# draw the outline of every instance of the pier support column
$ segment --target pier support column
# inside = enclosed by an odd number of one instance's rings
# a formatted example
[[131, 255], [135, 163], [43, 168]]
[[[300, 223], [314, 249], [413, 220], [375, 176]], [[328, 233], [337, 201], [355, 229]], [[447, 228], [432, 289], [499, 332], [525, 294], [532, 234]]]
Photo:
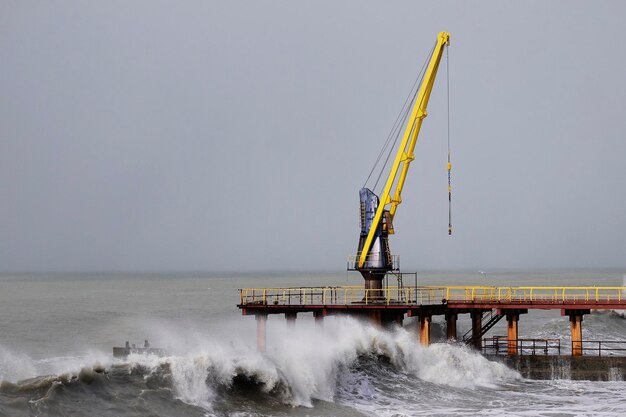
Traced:
[[582, 345], [582, 325], [583, 315], [571, 315], [570, 318], [571, 335], [572, 345], [572, 356], [582, 356], [583, 352]]
[[583, 356], [583, 351], [582, 324], [584, 314], [590, 314], [590, 309], [582, 310], [567, 310], [563, 309], [561, 312], [562, 315], [569, 315], [570, 324], [572, 347], [572, 356]]
[[383, 311], [385, 310], [379, 312], [380, 320], [380, 326], [384, 328], [390, 329], [397, 325], [401, 327], [402, 326], [404, 313], [400, 313], [395, 311]]
[[296, 320], [297, 316], [297, 313], [285, 313], [285, 316], [287, 324], [287, 328], [290, 329], [294, 329], [295, 327]]
[[509, 356], [513, 356], [517, 354], [518, 334], [518, 328], [519, 314], [506, 314], [507, 324], [507, 337], [508, 341], [507, 346], [507, 352]]
[[431, 316], [424, 316], [424, 315], [419, 317], [420, 331], [420, 344], [423, 346], [428, 346], [430, 342], [430, 330]]
[[257, 350], [260, 352], [266, 352], [266, 330], [267, 314], [256, 314], [255, 316], [257, 323]]
[[458, 317], [456, 313], [447, 313], [445, 317], [446, 317], [446, 319], [447, 339], [450, 341], [455, 341], [457, 338], [457, 319]]
[[369, 321], [375, 326], [379, 327], [383, 324], [380, 310], [371, 310], [367, 313]]
[[323, 328], [324, 322], [324, 318], [327, 314], [325, 309], [321, 311], [315, 311], [313, 314], [316, 327], [321, 328]]
[[472, 324], [472, 342], [471, 346], [478, 350], [482, 350], [482, 343], [480, 333], [482, 326], [482, 319], [483, 311], [474, 311], [470, 313]]

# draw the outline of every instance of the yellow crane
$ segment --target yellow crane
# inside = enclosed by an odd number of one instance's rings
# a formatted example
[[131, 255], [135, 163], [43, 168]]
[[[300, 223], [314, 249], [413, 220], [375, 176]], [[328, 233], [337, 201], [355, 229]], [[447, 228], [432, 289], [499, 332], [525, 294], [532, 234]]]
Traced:
[[[369, 289], [382, 289], [382, 280], [387, 272], [394, 269], [394, 261], [389, 249], [388, 234], [394, 234], [393, 221], [398, 206], [402, 201], [401, 196], [410, 164], [414, 159], [414, 150], [423, 120], [427, 115], [427, 107], [444, 49], [449, 45], [450, 34], [446, 32], [440, 32], [421, 83], [418, 90], [398, 149], [392, 166], [380, 196], [376, 196], [374, 192], [365, 187], [360, 190], [360, 203], [361, 231], [357, 256], [354, 268], [362, 274], [365, 280], [365, 287]], [[448, 157], [448, 174], [451, 167]], [[395, 190], [392, 197], [392, 191], [395, 183]]]

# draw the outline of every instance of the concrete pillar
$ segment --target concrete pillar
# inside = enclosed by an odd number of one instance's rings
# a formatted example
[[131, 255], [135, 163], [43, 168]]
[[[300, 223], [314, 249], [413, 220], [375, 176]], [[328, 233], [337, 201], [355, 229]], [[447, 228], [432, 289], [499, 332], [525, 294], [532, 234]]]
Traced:
[[257, 350], [260, 352], [266, 352], [266, 330], [267, 314], [256, 314], [255, 316], [257, 323]]
[[519, 315], [515, 314], [506, 314], [507, 324], [507, 336], [508, 342], [507, 351], [509, 356], [513, 356], [517, 354], [518, 334], [518, 327]]
[[472, 322], [472, 347], [478, 350], [482, 350], [482, 341], [480, 336], [480, 332], [482, 327], [482, 311], [474, 311], [470, 313]]
[[370, 321], [370, 322], [376, 326], [382, 326], [382, 316], [380, 310], [379, 310], [371, 309], [373, 310], [369, 310], [367, 314]]
[[583, 314], [574, 314], [570, 316], [571, 337], [572, 343], [572, 356], [582, 356], [583, 352], [582, 345], [582, 326]]
[[420, 331], [420, 344], [424, 346], [428, 346], [430, 342], [430, 330], [431, 316], [423, 315], [419, 317]]
[[394, 317], [394, 321], [398, 326], [402, 327], [403, 324], [404, 314], [398, 314]]
[[590, 314], [590, 309], [575, 309], [570, 310], [564, 309], [560, 311], [562, 316], [569, 315], [571, 333], [572, 347], [572, 356], [579, 356], [583, 355], [582, 323], [584, 314]]
[[320, 311], [316, 311], [312, 314], [314, 314], [314, 319], [316, 327], [323, 328], [324, 320], [325, 315], [326, 317], [326, 311], [324, 310]]
[[455, 341], [457, 338], [457, 319], [458, 317], [456, 313], [449, 313], [444, 317], [446, 317], [447, 339], [451, 341]]
[[297, 315], [297, 313], [285, 313], [285, 316], [287, 324], [287, 328], [291, 329], [295, 328], [295, 324]]

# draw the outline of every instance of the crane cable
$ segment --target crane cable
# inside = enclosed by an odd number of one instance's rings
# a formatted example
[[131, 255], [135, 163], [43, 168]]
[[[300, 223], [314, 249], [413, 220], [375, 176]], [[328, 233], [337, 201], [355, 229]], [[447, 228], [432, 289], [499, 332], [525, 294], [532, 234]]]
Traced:
[[412, 107], [425, 74], [426, 67], [433, 53], [436, 46], [436, 42], [432, 47], [430, 52], [427, 58], [424, 62], [396, 119], [388, 136], [379, 153], [363, 186], [364, 188], [366, 186], [389, 145], [393, 141], [389, 149], [384, 163], [380, 169], [375, 183], [372, 188], [375, 190], [389, 160], [391, 154], [398, 140], [399, 136]]
[[448, 51], [449, 47], [446, 47], [446, 66], [447, 88], [447, 164], [448, 186], [448, 216], [449, 222], [448, 231], [448, 235], [452, 235], [452, 212], [451, 195], [452, 191], [451, 182], [451, 159], [450, 136], [450, 94], [449, 71], [449, 58]]
[[[401, 131], [401, 127], [405, 125], [410, 112], [417, 95], [418, 90], [415, 90], [413, 97], [409, 103], [399, 124], [392, 144], [388, 152], [385, 160], [379, 172], [375, 183], [373, 187], [374, 191], [375, 191], [377, 187], [383, 173], [388, 163], [392, 153], [396, 146], [397, 141], [400, 137]], [[381, 184], [381, 188], [377, 195], [381, 195], [383, 191], [384, 184]]]
[[[377, 157], [365, 182], [364, 187], [366, 186], [385, 152], [385, 150], [389, 147], [387, 155], [378, 175], [373, 188], [376, 189], [382, 174], [389, 160], [391, 153], [395, 147], [400, 134], [400, 129], [405, 122], [416, 98], [419, 89], [414, 88], [419, 84], [420, 86], [424, 76], [424, 71], [427, 63], [434, 52], [435, 44], [432, 49], [427, 60], [424, 63], [415, 82], [411, 88], [410, 92], [403, 106], [394, 123], [390, 132]], [[448, 235], [452, 235], [452, 209], [451, 196], [452, 192], [451, 181], [451, 156], [450, 133], [450, 92], [449, 69], [449, 47], [446, 47], [446, 76], [447, 98], [447, 165], [448, 187], [448, 218], [449, 222], [448, 229]], [[393, 138], [393, 145], [389, 146]]]
[[[415, 95], [414, 91], [417, 84], [420, 80], [419, 75], [411, 88], [410, 92], [405, 101], [399, 114], [398, 115], [386, 140], [378, 155], [376, 160], [372, 167], [370, 172], [363, 186], [364, 188], [370, 179], [389, 144], [391, 142], [392, 138], [396, 137], [392, 146], [389, 153], [393, 148], [397, 139], [397, 132], [403, 124], [411, 104], [414, 101]], [[379, 172], [378, 178], [380, 178], [380, 174]], [[375, 188], [376, 186], [372, 187]]]

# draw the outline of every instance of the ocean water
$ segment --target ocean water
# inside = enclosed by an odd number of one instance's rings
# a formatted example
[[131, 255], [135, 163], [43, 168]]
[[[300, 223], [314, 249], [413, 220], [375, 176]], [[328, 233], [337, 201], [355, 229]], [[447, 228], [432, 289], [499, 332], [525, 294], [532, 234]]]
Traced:
[[[417, 343], [416, 323], [409, 318], [402, 327], [382, 330], [348, 317], [327, 317], [322, 330], [314, 325], [311, 314], [299, 314], [295, 330], [288, 330], [282, 316], [270, 316], [268, 323], [268, 350], [263, 354], [256, 352], [255, 318], [242, 316], [237, 308], [239, 287], [359, 285], [359, 276], [337, 274], [0, 274], [0, 416], [423, 416], [626, 416], [626, 381], [593, 382], [558, 379], [543, 381], [526, 380], [515, 372], [464, 347], [437, 342], [426, 348]], [[465, 284], [498, 285], [622, 285], [623, 272], [589, 272], [581, 273], [516, 273], [502, 274], [424, 273], [419, 276], [419, 285]], [[569, 341], [569, 323], [557, 310], [524, 314], [520, 320], [520, 337], [560, 338], [565, 346]], [[582, 333], [586, 339], [626, 340], [626, 321], [621, 314], [604, 312], [585, 316]], [[133, 355], [126, 359], [112, 359], [111, 347], [124, 345], [126, 340], [141, 346], [144, 340], [167, 350], [167, 356]], [[443, 335], [442, 318], [433, 318], [433, 339]], [[459, 318], [459, 333], [469, 328], [469, 318]], [[506, 334], [502, 321], [488, 335]]]

